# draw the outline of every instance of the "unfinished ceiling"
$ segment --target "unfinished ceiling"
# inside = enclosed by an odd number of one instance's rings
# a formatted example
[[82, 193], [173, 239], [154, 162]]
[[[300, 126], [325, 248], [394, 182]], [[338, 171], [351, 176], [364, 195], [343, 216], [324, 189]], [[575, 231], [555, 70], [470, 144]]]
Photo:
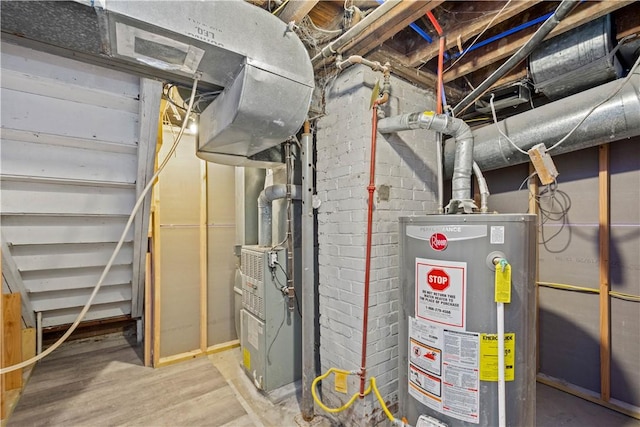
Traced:
[[[270, 11], [286, 22], [295, 21], [294, 29], [307, 47], [311, 57], [321, 54], [314, 64], [317, 79], [328, 77], [336, 73], [334, 50], [322, 49], [364, 19], [371, 21], [367, 28], [337, 51], [345, 58], [351, 55], [360, 55], [371, 61], [390, 62], [394, 73], [422, 87], [436, 90], [439, 49], [439, 34], [436, 29], [439, 24], [446, 39], [443, 80], [448, 104], [453, 106], [524, 45], [561, 2], [553, 1], [437, 1], [364, 1], [360, 0], [332, 1], [300, 1], [252, 0], [252, 4]], [[604, 1], [575, 2], [575, 7], [551, 32], [547, 38], [554, 38], [582, 25], [610, 14], [611, 44], [622, 41], [620, 51], [629, 50], [630, 63], [622, 59], [622, 67], [629, 68], [639, 48], [637, 36], [640, 30], [640, 3], [633, 1]], [[531, 73], [528, 69], [528, 60], [523, 60], [508, 73], [493, 84], [489, 92], [518, 83], [531, 83]], [[532, 89], [532, 97], [542, 104], [549, 100]], [[383, 4], [387, 10], [376, 17], [374, 13]], [[474, 107], [466, 112], [473, 113]]]

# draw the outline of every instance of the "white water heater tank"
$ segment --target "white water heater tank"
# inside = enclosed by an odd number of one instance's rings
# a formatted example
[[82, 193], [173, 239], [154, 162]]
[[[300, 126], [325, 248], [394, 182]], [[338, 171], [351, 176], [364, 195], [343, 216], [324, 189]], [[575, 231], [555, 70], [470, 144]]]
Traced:
[[506, 426], [535, 426], [536, 369], [535, 346], [535, 282], [536, 224], [534, 215], [512, 214], [476, 214], [470, 215], [438, 215], [400, 218], [400, 279], [399, 388], [400, 414], [406, 417], [411, 425], [415, 425], [422, 414], [434, 418], [449, 426], [498, 426], [498, 408], [497, 305], [495, 301], [495, 258], [506, 258], [511, 268], [511, 302], [504, 304], [506, 403]]

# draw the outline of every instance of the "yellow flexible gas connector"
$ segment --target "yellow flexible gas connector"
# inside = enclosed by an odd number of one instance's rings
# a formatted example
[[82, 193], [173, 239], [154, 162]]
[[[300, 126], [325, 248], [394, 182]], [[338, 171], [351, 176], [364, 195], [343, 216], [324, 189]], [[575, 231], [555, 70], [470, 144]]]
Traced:
[[[350, 400], [340, 407], [336, 408], [330, 408], [323, 404], [321, 400], [317, 397], [316, 386], [318, 382], [328, 377], [332, 373], [347, 375], [357, 375], [357, 372], [348, 371], [335, 368], [330, 368], [326, 373], [315, 378], [312, 384], [312, 394], [315, 402], [325, 411], [329, 413], [337, 413], [345, 410], [350, 407], [359, 395], [359, 393], [355, 393], [350, 399]], [[365, 390], [364, 395], [370, 394], [371, 390], [371, 385]]]
[[[359, 392], [354, 393], [347, 403], [337, 408], [329, 408], [321, 401], [317, 395], [316, 387], [318, 382], [328, 377], [332, 373], [347, 375], [358, 375], [358, 372], [354, 371], [348, 371], [335, 368], [330, 368], [327, 372], [315, 378], [312, 384], [312, 395], [317, 405], [325, 411], [329, 413], [337, 413], [345, 410], [351, 406], [356, 399], [360, 396]], [[404, 425], [401, 421], [396, 419], [387, 407], [377, 387], [375, 377], [370, 377], [369, 385], [362, 395], [366, 396], [373, 390], [377, 398], [381, 405], [384, 412], [391, 422], [397, 425]]]

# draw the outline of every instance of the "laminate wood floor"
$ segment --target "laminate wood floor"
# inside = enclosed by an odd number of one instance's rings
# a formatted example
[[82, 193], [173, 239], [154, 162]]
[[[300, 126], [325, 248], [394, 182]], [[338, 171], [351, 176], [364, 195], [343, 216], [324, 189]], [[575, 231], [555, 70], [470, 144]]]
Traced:
[[208, 358], [204, 357], [158, 369], [143, 367], [140, 347], [119, 337], [102, 339], [91, 342], [71, 343], [62, 347], [37, 365], [12, 416], [8, 420], [8, 426], [228, 426], [253, 426], [254, 424], [225, 379]]

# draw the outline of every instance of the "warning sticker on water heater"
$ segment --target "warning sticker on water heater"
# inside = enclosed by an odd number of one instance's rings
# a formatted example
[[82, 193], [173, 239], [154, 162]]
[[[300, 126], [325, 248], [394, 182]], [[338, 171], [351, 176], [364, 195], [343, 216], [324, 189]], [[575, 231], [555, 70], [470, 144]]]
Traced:
[[416, 258], [416, 285], [415, 312], [417, 318], [438, 323], [450, 328], [465, 330], [466, 326], [466, 276], [467, 264], [463, 262], [446, 261]]
[[453, 418], [473, 423], [479, 423], [479, 378], [478, 367], [479, 347], [478, 340], [479, 334], [470, 332], [448, 330], [435, 323], [409, 317], [408, 390], [410, 395], [424, 405]]

